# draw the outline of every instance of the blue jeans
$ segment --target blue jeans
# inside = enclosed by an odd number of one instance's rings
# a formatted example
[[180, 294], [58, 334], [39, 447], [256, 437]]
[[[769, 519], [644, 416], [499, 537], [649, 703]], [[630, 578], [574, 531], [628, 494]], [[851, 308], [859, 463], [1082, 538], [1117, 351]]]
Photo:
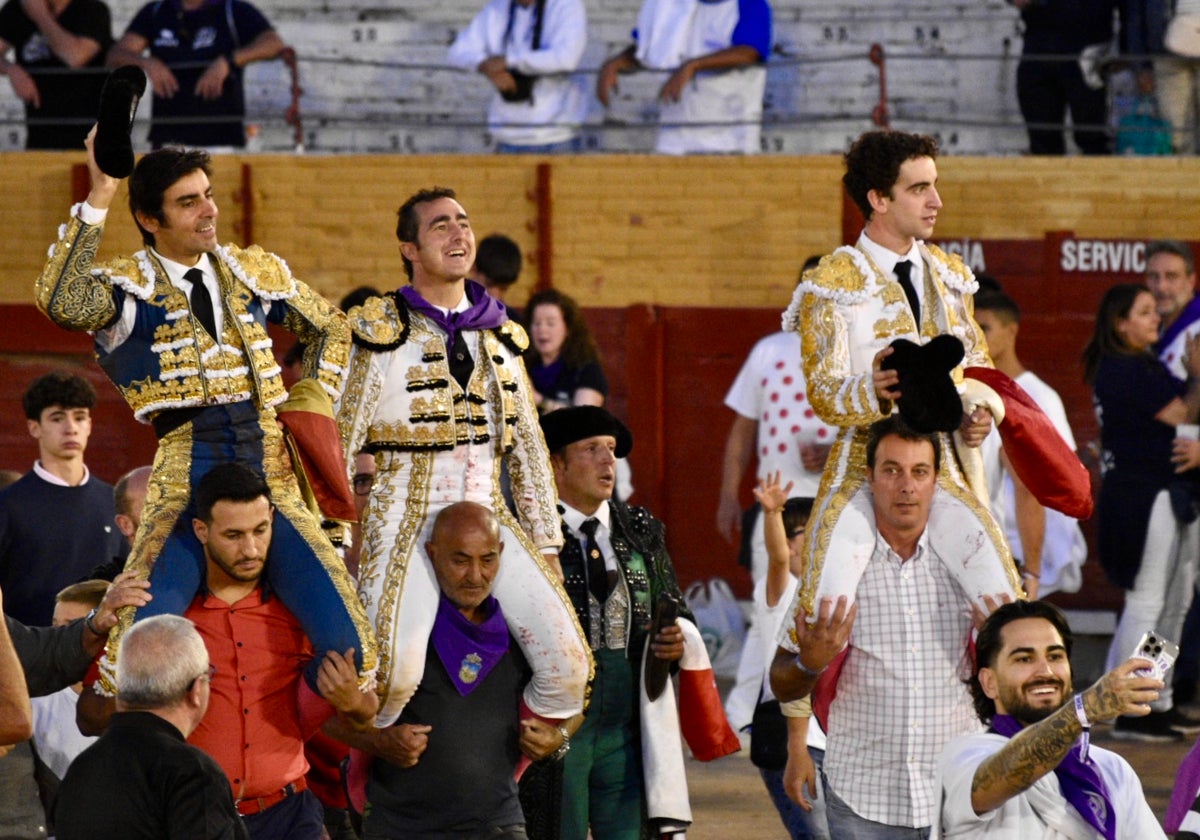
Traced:
[[[807, 812], [789, 798], [784, 788], [783, 780], [784, 770], [768, 770], [759, 768], [759, 772], [791, 840], [831, 840], [826, 818], [825, 799], [820, 790], [822, 786], [818, 783], [817, 797], [811, 799], [814, 810]], [[819, 777], [823, 761], [824, 751], [810, 747], [808, 749]]]
[[497, 142], [495, 146], [495, 152], [501, 154], [543, 154], [576, 153], [582, 151], [582, 139], [577, 136], [568, 140], [554, 143], [535, 145], [519, 145], [502, 142]]
[[869, 820], [858, 815], [832, 791], [826, 778], [822, 772], [822, 779], [826, 800], [826, 813], [830, 834], [838, 840], [928, 840], [931, 830], [929, 826], [922, 827], [892, 826]]
[[312, 792], [307, 790], [284, 799], [268, 809], [257, 814], [244, 817], [243, 821], [251, 840], [319, 840], [326, 836], [323, 808]]

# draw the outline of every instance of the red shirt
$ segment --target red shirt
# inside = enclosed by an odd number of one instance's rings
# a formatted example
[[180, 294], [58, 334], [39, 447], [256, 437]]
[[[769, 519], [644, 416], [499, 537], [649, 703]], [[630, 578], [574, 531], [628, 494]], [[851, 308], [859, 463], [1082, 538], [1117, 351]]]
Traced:
[[309, 768], [304, 756], [304, 743], [333, 712], [329, 704], [300, 703], [301, 692], [312, 696], [302, 678], [303, 669], [313, 657], [311, 646], [298, 621], [276, 596], [264, 600], [261, 587], [232, 606], [207, 593], [198, 594], [184, 614], [197, 625], [215, 669], [208, 712], [188, 740], [217, 760], [230, 781], [234, 799], [264, 797], [301, 778]]

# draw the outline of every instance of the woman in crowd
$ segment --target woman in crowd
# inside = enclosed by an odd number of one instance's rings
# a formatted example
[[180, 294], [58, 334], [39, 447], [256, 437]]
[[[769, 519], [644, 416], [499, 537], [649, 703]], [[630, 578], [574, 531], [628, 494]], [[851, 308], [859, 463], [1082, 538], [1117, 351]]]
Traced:
[[[1108, 290], [1101, 301], [1093, 335], [1083, 354], [1085, 381], [1093, 387], [1095, 409], [1101, 426], [1101, 467], [1103, 479], [1098, 502], [1098, 552], [1109, 580], [1127, 590], [1124, 609], [1108, 654], [1108, 669], [1129, 658], [1145, 632], [1152, 629], [1173, 640], [1178, 640], [1192, 595], [1200, 552], [1200, 530], [1190, 480], [1180, 474], [1200, 464], [1200, 447], [1176, 435], [1176, 427], [1195, 423], [1200, 410], [1200, 340], [1190, 343], [1185, 361], [1190, 385], [1174, 378], [1154, 354], [1160, 320], [1152, 293], [1140, 284], [1121, 284]], [[1173, 707], [1170, 681], [1147, 717], [1119, 717], [1116, 722], [1113, 736], [1142, 740], [1180, 740], [1180, 731], [1196, 724]]]
[[533, 384], [539, 413], [545, 414], [566, 406], [590, 405], [603, 406], [608, 390], [608, 384], [600, 365], [598, 350], [576, 302], [570, 297], [554, 289], [548, 289], [532, 295], [527, 305], [526, 312], [531, 344], [525, 355], [527, 368]]

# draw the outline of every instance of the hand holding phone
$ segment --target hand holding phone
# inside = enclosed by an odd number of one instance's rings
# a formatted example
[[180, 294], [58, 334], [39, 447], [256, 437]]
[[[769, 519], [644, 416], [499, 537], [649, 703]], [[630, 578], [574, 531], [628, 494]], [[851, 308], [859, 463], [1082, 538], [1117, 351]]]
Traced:
[[1140, 670], [1133, 672], [1139, 676], [1149, 676], [1164, 682], [1166, 673], [1171, 668], [1179, 653], [1179, 646], [1161, 636], [1155, 631], [1147, 631], [1131, 654], [1131, 658], [1139, 658], [1149, 660], [1152, 664], [1152, 668]]

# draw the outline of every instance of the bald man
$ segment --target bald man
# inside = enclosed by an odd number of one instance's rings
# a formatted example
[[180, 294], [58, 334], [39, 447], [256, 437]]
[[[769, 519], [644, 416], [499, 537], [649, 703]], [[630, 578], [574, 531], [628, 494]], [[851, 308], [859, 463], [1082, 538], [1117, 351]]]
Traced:
[[364, 822], [364, 840], [406, 836], [463, 836], [518, 839], [527, 837], [513, 772], [522, 753], [535, 761], [567, 750], [571, 729], [534, 718], [519, 721], [517, 711], [531, 671], [512, 635], [491, 589], [500, 569], [503, 546], [499, 521], [489, 509], [473, 502], [458, 502], [441, 510], [425, 547], [433, 566], [440, 592], [437, 614], [427, 648], [424, 678], [394, 725], [355, 736], [339, 731], [349, 743], [374, 754], [367, 789], [371, 808]]

